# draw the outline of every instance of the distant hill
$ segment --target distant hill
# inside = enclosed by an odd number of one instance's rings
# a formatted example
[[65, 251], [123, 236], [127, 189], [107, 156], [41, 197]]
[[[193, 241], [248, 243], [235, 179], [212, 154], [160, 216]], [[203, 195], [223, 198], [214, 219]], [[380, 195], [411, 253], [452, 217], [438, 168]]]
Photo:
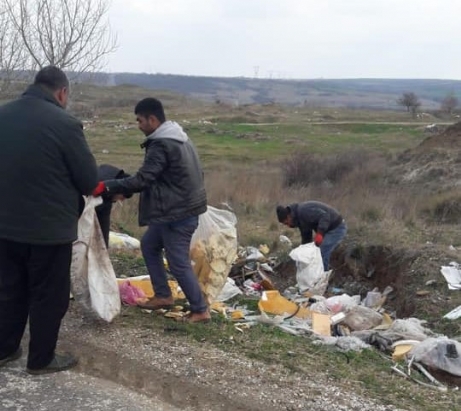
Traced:
[[155, 90], [167, 90], [207, 101], [218, 101], [234, 104], [259, 104], [276, 103], [294, 105], [361, 108], [390, 109], [402, 109], [395, 102], [404, 92], [413, 92], [419, 97], [422, 103], [422, 110], [439, 109], [441, 100], [448, 94], [452, 93], [461, 101], [461, 81], [451, 80], [421, 79], [324, 79], [302, 80], [204, 77], [163, 74], [129, 73], [99, 73], [96, 78], [98, 84], [111, 85], [129, 84]]

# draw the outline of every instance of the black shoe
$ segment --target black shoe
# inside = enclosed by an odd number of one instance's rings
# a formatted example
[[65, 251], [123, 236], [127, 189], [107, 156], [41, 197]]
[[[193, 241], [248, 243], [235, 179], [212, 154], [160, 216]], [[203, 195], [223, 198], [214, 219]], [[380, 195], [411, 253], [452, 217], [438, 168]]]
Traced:
[[33, 369], [27, 368], [26, 371], [30, 374], [34, 375], [38, 375], [58, 372], [70, 369], [77, 365], [78, 359], [74, 357], [70, 354], [55, 354], [53, 360], [46, 366], [42, 368], [37, 369]]
[[16, 351], [5, 358], [0, 360], [0, 367], [1, 367], [5, 365], [9, 362], [19, 359], [22, 355], [22, 351], [23, 352], [21, 347], [19, 347]]

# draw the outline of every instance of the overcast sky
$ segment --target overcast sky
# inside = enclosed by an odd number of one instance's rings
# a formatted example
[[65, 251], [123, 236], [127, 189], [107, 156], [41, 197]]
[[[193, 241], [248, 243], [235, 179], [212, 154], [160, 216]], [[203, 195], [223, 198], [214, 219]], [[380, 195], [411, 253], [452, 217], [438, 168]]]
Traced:
[[461, 79], [461, 0], [112, 0], [109, 16], [112, 28], [118, 34], [119, 48], [109, 59], [107, 69], [113, 72], [123, 71], [204, 76], [278, 78], [290, 79], [333, 78], [418, 78]]

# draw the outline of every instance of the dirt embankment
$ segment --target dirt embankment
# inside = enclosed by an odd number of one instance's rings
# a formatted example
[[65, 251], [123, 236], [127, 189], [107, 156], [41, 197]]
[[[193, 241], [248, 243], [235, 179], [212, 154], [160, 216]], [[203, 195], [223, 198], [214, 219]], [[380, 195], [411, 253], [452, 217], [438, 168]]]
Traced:
[[425, 190], [434, 192], [459, 186], [461, 179], [461, 121], [448, 127], [442, 132], [429, 136], [417, 146], [402, 153], [390, 166], [386, 176], [387, 180], [393, 182], [410, 186], [416, 191]]

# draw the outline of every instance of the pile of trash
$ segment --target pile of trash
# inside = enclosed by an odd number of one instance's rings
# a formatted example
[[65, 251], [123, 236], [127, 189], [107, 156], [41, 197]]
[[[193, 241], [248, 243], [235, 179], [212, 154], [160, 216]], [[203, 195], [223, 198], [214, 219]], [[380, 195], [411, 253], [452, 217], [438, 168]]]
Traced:
[[[376, 288], [368, 292], [363, 299], [360, 295], [349, 295], [337, 289], [327, 288], [330, 272], [320, 272], [316, 264], [302, 258], [302, 250], [309, 249], [309, 245], [304, 245], [292, 250], [289, 255], [296, 261], [297, 271], [296, 275], [297, 285], [278, 291], [270, 279], [277, 275], [274, 271], [277, 261], [269, 256], [270, 251], [265, 244], [258, 247], [240, 248], [223, 289], [211, 306], [212, 310], [233, 322], [236, 329], [241, 332], [259, 324], [277, 327], [290, 334], [313, 339], [314, 343], [332, 346], [341, 351], [360, 351], [364, 349], [377, 349], [392, 361], [392, 371], [419, 384], [445, 392], [449, 388], [431, 375], [431, 371], [461, 378], [461, 345], [459, 341], [434, 333], [425, 326], [426, 322], [415, 318], [395, 319], [395, 313], [386, 311], [386, 301], [394, 290], [389, 286], [382, 290]], [[452, 289], [460, 289], [459, 284], [453, 285], [457, 280], [461, 285], [461, 269], [453, 262], [450, 267], [442, 267], [441, 271], [447, 279]], [[248, 298], [258, 299], [258, 312], [248, 310], [246, 306], [240, 306], [235, 303], [234, 296], [243, 295]], [[444, 316], [453, 319], [461, 317], [461, 306]]]
[[[237, 329], [241, 330], [259, 324], [264, 324], [277, 327], [290, 334], [312, 338], [315, 344], [324, 344], [332, 346], [342, 351], [357, 351], [374, 348], [389, 356], [393, 363], [392, 370], [398, 374], [421, 385], [443, 391], [447, 391], [447, 386], [437, 380], [430, 372], [445, 373], [447, 377], [459, 377], [461, 383], [461, 342], [442, 335], [437, 335], [425, 326], [426, 322], [415, 318], [398, 319], [394, 314], [386, 311], [385, 304], [388, 297], [394, 290], [388, 286], [383, 291], [376, 288], [368, 292], [364, 298], [359, 295], [350, 296], [337, 290], [337, 294], [331, 294], [332, 289], [327, 290], [329, 272], [319, 275], [317, 267], [312, 267], [306, 274], [306, 266], [298, 255], [309, 245], [305, 245], [291, 251], [290, 255], [297, 263], [297, 285], [281, 291], [275, 289], [267, 277], [268, 272], [273, 273], [273, 262], [262, 253], [263, 248], [246, 248], [241, 255], [245, 255], [244, 260], [234, 265], [233, 277], [227, 280], [240, 283], [239, 292], [249, 296], [259, 296], [258, 306], [259, 312], [250, 313], [238, 307], [227, 308], [228, 317], [234, 321]], [[447, 267], [442, 267], [441, 272], [446, 279], [450, 289], [461, 289], [461, 269], [458, 264], [452, 263]], [[461, 306], [448, 313], [444, 318], [453, 319], [461, 318]], [[221, 306], [218, 311], [222, 313], [227, 311]]]
[[[393, 363], [392, 370], [402, 376], [425, 386], [444, 391], [448, 388], [431, 375], [430, 370], [441, 371], [455, 377], [461, 377], [461, 343], [442, 335], [437, 335], [425, 327], [425, 322], [415, 318], [398, 319], [393, 312], [386, 312], [385, 303], [394, 290], [390, 287], [370, 290], [363, 298], [327, 288], [331, 272], [324, 272], [319, 248], [310, 243], [292, 249], [288, 239], [280, 239], [290, 250], [289, 255], [296, 263], [296, 285], [279, 291], [270, 279], [277, 275], [274, 270], [278, 260], [270, 255], [269, 247], [263, 244], [258, 247], [238, 247], [235, 215], [228, 211], [208, 207], [207, 212], [200, 216], [199, 226], [191, 242], [191, 258], [193, 267], [211, 310], [233, 322], [236, 329], [240, 332], [260, 324], [277, 327], [290, 334], [313, 339], [315, 344], [326, 344], [342, 351], [358, 351], [374, 348], [389, 356]], [[92, 285], [93, 271], [86, 261], [94, 265], [100, 272], [103, 266], [95, 264], [100, 258], [91, 258], [91, 252], [97, 251], [97, 255], [105, 254], [100, 230], [94, 228], [93, 208], [95, 204], [87, 204], [86, 213], [88, 224], [80, 224], [79, 239], [74, 246], [73, 277], [75, 299], [85, 302], [103, 318], [110, 322], [119, 311], [119, 306], [103, 304], [99, 310], [97, 302], [108, 300], [98, 283]], [[106, 278], [115, 284], [115, 289], [109, 302], [115, 299], [127, 305], [136, 305], [155, 294], [149, 276], [122, 278], [116, 278], [112, 270], [107, 270]], [[461, 290], [461, 269], [455, 262], [441, 270], [451, 289]], [[125, 248], [135, 249], [140, 245], [127, 236], [111, 235], [113, 249], [123, 243]], [[164, 316], [175, 317], [187, 315], [186, 307], [179, 304], [171, 310], [164, 310]], [[169, 283], [174, 300], [185, 300], [184, 295], [176, 281], [172, 279]], [[251, 311], [236, 297], [243, 296], [258, 301], [258, 311]], [[446, 315], [450, 320], [461, 317], [461, 306]], [[97, 240], [98, 247], [88, 247], [92, 240], [95, 245]], [[102, 286], [107, 292], [107, 284]]]

